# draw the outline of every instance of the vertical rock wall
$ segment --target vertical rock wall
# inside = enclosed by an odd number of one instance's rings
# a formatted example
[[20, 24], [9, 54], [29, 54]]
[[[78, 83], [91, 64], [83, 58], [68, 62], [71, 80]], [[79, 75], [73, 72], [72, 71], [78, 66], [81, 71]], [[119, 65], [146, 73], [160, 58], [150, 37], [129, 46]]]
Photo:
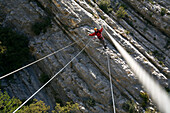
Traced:
[[[114, 16], [114, 11], [107, 16], [93, 1], [77, 0], [48, 0], [50, 1], [42, 0], [0, 0], [0, 7], [3, 13], [2, 24], [4, 26], [12, 26], [16, 30], [28, 36], [30, 40], [30, 47], [32, 47], [36, 50], [32, 53], [35, 59], [38, 59], [54, 51], [64, 47], [80, 39], [80, 41], [58, 53], [14, 75], [10, 75], [14, 77], [10, 80], [4, 79], [1, 83], [1, 87], [11, 95], [22, 99], [26, 99], [38, 89], [42, 84], [39, 80], [42, 73], [46, 73], [50, 78], [56, 73], [80, 51], [86, 44], [91, 37], [87, 35], [92, 32], [93, 27], [99, 27], [104, 26], [103, 36], [105, 37], [109, 49], [105, 51], [97, 39], [92, 41], [82, 54], [81, 54], [45, 88], [34, 97], [42, 100], [52, 108], [58, 100], [62, 100], [64, 102], [72, 100], [71, 101], [79, 103], [82, 112], [92, 112], [101, 113], [105, 112], [107, 113], [112, 112], [111, 91], [110, 93], [109, 79], [107, 65], [107, 54], [109, 54], [111, 67], [111, 71], [116, 107], [117, 112], [127, 112], [121, 106], [128, 100], [132, 100], [139, 105], [143, 102], [142, 98], [139, 96], [140, 92], [144, 90], [131, 70], [119, 53], [110, 42], [110, 40], [106, 33], [107, 32], [113, 36], [133, 57], [137, 61], [156, 79], [157, 79], [162, 86], [168, 88], [169, 86], [169, 55], [169, 50], [165, 48], [169, 35], [162, 22], [168, 25], [168, 21], [164, 21], [162, 16], [161, 21], [155, 20], [155, 21], [160, 22], [161, 27], [159, 29], [157, 24], [154, 23], [154, 18], [150, 21], [154, 24], [146, 24], [146, 20], [140, 15], [143, 14], [148, 20], [150, 18], [141, 11], [140, 14], [134, 11], [134, 9], [139, 9], [139, 1], [132, 2], [129, 0], [125, 2], [129, 7], [127, 10], [128, 14], [131, 18], [131, 20], [123, 19], [119, 20]], [[52, 27], [47, 28], [47, 32], [41, 34], [37, 36], [30, 30], [33, 23], [40, 20], [42, 16], [47, 16], [51, 17]], [[153, 56], [147, 53], [149, 50], [154, 51], [158, 51], [164, 58], [163, 60], [166, 67], [161, 66], [153, 57]], [[155, 107], [150, 100], [148, 106]], [[149, 7], [145, 2], [141, 4], [144, 7]], [[125, 30], [130, 31], [130, 35], [125, 34]], [[129, 21], [134, 21], [133, 26], [129, 24]]]

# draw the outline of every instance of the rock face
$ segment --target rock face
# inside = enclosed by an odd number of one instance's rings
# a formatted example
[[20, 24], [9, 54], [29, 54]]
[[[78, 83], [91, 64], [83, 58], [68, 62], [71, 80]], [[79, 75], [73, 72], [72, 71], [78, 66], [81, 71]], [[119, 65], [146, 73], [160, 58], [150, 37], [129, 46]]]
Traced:
[[[62, 100], [64, 104], [67, 101], [71, 101], [79, 103], [82, 112], [108, 113], [113, 112], [111, 98], [107, 61], [107, 53], [110, 59], [111, 73], [113, 85], [116, 108], [117, 112], [129, 112], [123, 109], [123, 105], [127, 100], [132, 100], [140, 106], [143, 101], [139, 92], [144, 90], [142, 86], [137, 79], [118, 51], [114, 47], [106, 33], [107, 32], [113, 36], [129, 53], [135, 60], [141, 64], [143, 68], [155, 78], [163, 87], [170, 88], [169, 84], [170, 82], [170, 76], [169, 41], [170, 32], [169, 21], [169, 15], [160, 16], [159, 12], [161, 7], [165, 7], [169, 11], [165, 4], [170, 2], [165, 0], [161, 2], [156, 0], [154, 5], [147, 1], [123, 0], [128, 7], [127, 11], [129, 16], [128, 19], [117, 19], [113, 10], [108, 16], [91, 0], [22, 0], [0, 0], [0, 8], [3, 16], [0, 18], [2, 26], [12, 26], [15, 30], [23, 33], [30, 38], [30, 47], [34, 47], [35, 51], [32, 53], [36, 60], [76, 41], [77, 43], [38, 63], [13, 75], [13, 79], [9, 80], [3, 79], [0, 86], [11, 95], [22, 99], [26, 99], [38, 89], [40, 88], [42, 84], [39, 80], [43, 72], [51, 78], [56, 73], [76, 55], [88, 42], [91, 37], [87, 35], [92, 32], [93, 27], [97, 26], [99, 29], [102, 24], [104, 28], [103, 34], [108, 45], [108, 50], [104, 51], [102, 46], [97, 39], [91, 41], [84, 51], [69, 65], [46, 87], [34, 97], [43, 101], [52, 108], [58, 100]], [[37, 36], [30, 30], [33, 23], [40, 20], [42, 16], [47, 16], [51, 17], [52, 27], [47, 28], [47, 32], [41, 34]], [[155, 107], [150, 99], [148, 106]], [[159, 60], [163, 61], [165, 66], [159, 64]], [[149, 16], [152, 11], [153, 16]], [[157, 55], [158, 59], [153, 58]], [[130, 34], [125, 33], [128, 30]], [[129, 23], [133, 21], [133, 25]], [[90, 103], [92, 100], [93, 104]]]

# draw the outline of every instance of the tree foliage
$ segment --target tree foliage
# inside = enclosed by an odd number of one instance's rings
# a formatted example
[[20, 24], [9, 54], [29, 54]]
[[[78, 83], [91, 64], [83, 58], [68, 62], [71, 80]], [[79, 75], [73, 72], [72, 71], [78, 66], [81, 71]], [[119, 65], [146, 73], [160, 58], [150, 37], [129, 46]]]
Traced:
[[142, 107], [145, 108], [149, 101], [149, 95], [145, 92], [140, 92], [140, 97], [143, 98]]
[[124, 9], [124, 7], [120, 6], [116, 13], [116, 16], [119, 18], [124, 18], [127, 14], [127, 13]]
[[9, 28], [4, 27], [0, 26], [0, 42], [1, 42], [0, 46], [1, 50], [0, 57], [0, 75], [7, 73], [16, 69], [20, 67], [26, 62], [28, 61], [30, 57], [28, 45], [29, 42], [27, 37], [18, 33], [13, 31]]
[[98, 3], [99, 6], [101, 10], [102, 10], [106, 13], [108, 14], [109, 13], [114, 9], [111, 8], [111, 4], [110, 0], [100, 0]]
[[130, 113], [136, 113], [137, 112], [136, 109], [136, 105], [134, 101], [126, 101], [123, 105], [122, 107], [124, 110], [129, 112]]
[[19, 109], [19, 113], [48, 113], [48, 111], [50, 108], [50, 106], [44, 105], [46, 104], [42, 101], [38, 101], [36, 98], [35, 100], [34, 98], [33, 103], [29, 104], [31, 105], [25, 106], [20, 110]]
[[2, 42], [0, 40], [0, 54], [2, 54], [6, 51], [6, 47], [4, 46], [2, 46]]
[[78, 104], [77, 103], [73, 104], [70, 103], [72, 102], [66, 102], [66, 105], [62, 107], [61, 107], [59, 103], [56, 103], [56, 105], [55, 110], [51, 111], [54, 113], [68, 113], [73, 112], [77, 110], [79, 110]]
[[[13, 97], [13, 98], [10, 97], [7, 93], [7, 92], [2, 93], [0, 89], [0, 113], [11, 113], [19, 107], [22, 103], [19, 99]], [[29, 104], [24, 106], [19, 110], [18, 109], [17, 113], [46, 113], [50, 112], [49, 109], [50, 111], [50, 106], [44, 105], [46, 104], [42, 101], [38, 101], [37, 99], [33, 99], [33, 102]], [[73, 112], [80, 109], [79, 108], [79, 107], [77, 103], [73, 104], [70, 102], [66, 102], [66, 105], [61, 107], [59, 103], [56, 103], [56, 105], [55, 110], [51, 111], [54, 113], [68, 113]]]
[[2, 93], [0, 89], [0, 113], [12, 113], [16, 108], [17, 110], [17, 108], [21, 103], [22, 102], [18, 99], [13, 97], [14, 98], [10, 98], [10, 97], [7, 93], [7, 92]]
[[161, 8], [161, 16], [163, 16], [168, 12], [165, 8]]

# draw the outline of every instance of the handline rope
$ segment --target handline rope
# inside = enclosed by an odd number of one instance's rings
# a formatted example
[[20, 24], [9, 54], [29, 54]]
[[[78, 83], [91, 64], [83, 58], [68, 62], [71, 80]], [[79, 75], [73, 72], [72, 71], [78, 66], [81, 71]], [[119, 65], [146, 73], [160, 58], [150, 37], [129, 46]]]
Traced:
[[109, 73], [110, 83], [111, 90], [112, 100], [114, 113], [116, 113], [115, 107], [114, 98], [113, 90], [111, 76], [110, 67], [109, 56], [107, 52], [107, 56], [108, 66]]
[[71, 44], [64, 47], [48, 55], [46, 55], [46, 56], [39, 59], [29, 64], [27, 64], [27, 65], [22, 67], [7, 74], [5, 74], [5, 75], [0, 77], [0, 79], [2, 79], [6, 77], [19, 71], [32, 65], [42, 60], [55, 54], [61, 51], [62, 50], [63, 50], [68, 47], [82, 40], [83, 39], [81, 39], [77, 41], [72, 43]]
[[40, 88], [31, 96], [21, 105], [12, 113], [18, 112], [17, 111], [24, 105], [34, 96], [42, 89], [50, 82], [62, 71], [74, 60], [78, 55], [79, 57], [79, 55], [87, 46], [91, 41], [91, 39], [88, 40], [90, 40], [79, 53], [70, 60], [63, 68], [59, 71], [48, 81]]

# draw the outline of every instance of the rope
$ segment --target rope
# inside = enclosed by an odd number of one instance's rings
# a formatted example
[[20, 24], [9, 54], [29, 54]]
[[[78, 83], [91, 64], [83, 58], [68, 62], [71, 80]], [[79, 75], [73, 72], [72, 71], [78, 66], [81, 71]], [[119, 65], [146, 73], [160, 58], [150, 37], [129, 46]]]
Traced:
[[170, 111], [170, 97], [168, 93], [160, 86], [158, 82], [157, 82], [152, 78], [151, 77], [137, 62], [133, 59], [119, 43], [108, 33], [106, 32], [109, 36], [111, 40], [116, 47], [119, 51], [123, 57], [126, 61], [128, 65], [129, 65], [135, 74], [139, 79], [139, 80], [141, 83], [146, 89], [148, 93], [149, 93], [151, 97], [158, 107], [160, 111], [162, 111], [164, 113], [169, 113]]
[[107, 54], [108, 67], [109, 72], [110, 84], [111, 88], [112, 100], [114, 113], [116, 113], [114, 99], [114, 97], [112, 84], [111, 75], [110, 68], [109, 55]]
[[50, 54], [45, 56], [45, 57], [39, 59], [29, 64], [27, 64], [27, 65], [13, 71], [7, 74], [5, 74], [5, 75], [0, 77], [0, 79], [2, 79], [6, 77], [19, 71], [32, 65], [42, 60], [55, 54], [61, 51], [62, 50], [63, 50], [68, 47], [80, 41], [81, 40], [79, 40], [75, 42], [70, 44], [71, 45], [68, 45]]
[[40, 88], [31, 96], [21, 105], [12, 113], [18, 112], [17, 111], [24, 105], [34, 96], [42, 89], [50, 82], [61, 72], [74, 60], [78, 55], [79, 57], [79, 55], [86, 47], [91, 41], [91, 39], [86, 45], [75, 57], [70, 60], [72, 61], [70, 61], [59, 71], [48, 81]]

